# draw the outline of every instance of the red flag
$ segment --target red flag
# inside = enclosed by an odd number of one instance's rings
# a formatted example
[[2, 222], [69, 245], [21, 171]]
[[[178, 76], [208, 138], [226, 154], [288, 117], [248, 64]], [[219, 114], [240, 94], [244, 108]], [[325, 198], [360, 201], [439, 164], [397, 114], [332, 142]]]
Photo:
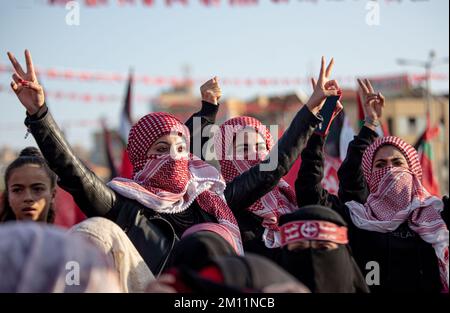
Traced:
[[122, 177], [131, 179], [132, 177], [133, 172], [133, 168], [126, 149], [124, 149], [122, 153], [122, 163], [120, 169], [119, 175]]
[[126, 97], [125, 95], [124, 105], [121, 116], [120, 129], [120, 134], [123, 145], [122, 158], [121, 167], [119, 173], [121, 177], [130, 178], [132, 177], [132, 166], [127, 153], [126, 149], [128, 137], [129, 132], [133, 124], [131, 115], [132, 95], [132, 89], [134, 80], [132, 72], [130, 72], [127, 88]]
[[421, 164], [422, 170], [422, 183], [426, 190], [433, 195], [438, 196], [440, 195], [440, 191], [439, 184], [433, 171], [432, 163], [433, 155], [432, 151], [431, 142], [439, 133], [439, 127], [430, 127], [430, 122], [428, 118], [426, 128], [424, 132], [419, 139], [415, 146], [419, 154], [419, 159]]
[[[299, 156], [293, 165], [290, 170], [283, 178], [292, 188], [295, 188], [295, 182], [297, 178], [301, 163], [301, 156]], [[278, 133], [278, 140], [282, 136], [285, 130], [284, 124], [280, 126]]]
[[57, 187], [55, 202], [55, 206], [56, 214], [54, 224], [62, 227], [69, 228], [76, 224], [77, 224], [86, 219], [86, 217], [76, 204], [70, 194], [59, 187]]
[[107, 4], [107, 0], [85, 0], [86, 7], [87, 6], [92, 6], [103, 5]]
[[153, 6], [154, 4], [154, 0], [143, 0], [143, 4], [146, 6]]
[[295, 182], [297, 178], [298, 174], [301, 164], [301, 157], [299, 156], [293, 165], [291, 169], [288, 173], [288, 174], [283, 177], [283, 178], [288, 184], [294, 188], [295, 188]]

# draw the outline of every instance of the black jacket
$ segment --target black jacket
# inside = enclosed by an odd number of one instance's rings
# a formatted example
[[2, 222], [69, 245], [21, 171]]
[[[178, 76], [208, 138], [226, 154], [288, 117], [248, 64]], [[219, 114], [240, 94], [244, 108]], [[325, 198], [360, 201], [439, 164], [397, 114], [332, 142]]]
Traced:
[[[73, 152], [45, 105], [36, 115], [26, 117], [25, 123], [35, 139], [50, 167], [59, 177], [59, 185], [73, 196], [76, 203], [88, 217], [99, 216], [105, 217], [117, 223], [127, 234], [153, 273], [157, 275], [163, 270], [170, 253], [182, 230], [176, 230], [171, 216], [159, 214], [135, 201], [124, 197], [114, 192], [90, 170], [83, 163]], [[237, 214], [243, 213], [242, 209], [248, 207], [273, 188], [281, 177], [285, 175], [301, 150], [315, 127], [321, 121], [306, 108], [302, 108], [297, 114], [288, 132], [289, 136], [283, 136], [277, 144], [278, 148], [271, 151], [270, 158], [276, 153], [278, 158], [277, 167], [272, 171], [261, 171], [259, 165], [237, 177], [226, 186], [225, 196], [230, 208]], [[203, 212], [195, 201], [188, 210], [196, 213], [197, 222], [215, 221], [213, 217]], [[202, 117], [202, 128], [211, 123], [208, 118]], [[206, 110], [207, 104], [203, 103], [202, 110]], [[209, 115], [205, 113], [196, 115]], [[270, 162], [269, 159], [263, 162]]]
[[[303, 149], [310, 136], [323, 119], [313, 114], [304, 106], [296, 115], [288, 128], [272, 150], [273, 152], [278, 154], [278, 165], [276, 169], [272, 171], [260, 171], [258, 166], [253, 167], [249, 171], [242, 174], [227, 184], [227, 189], [225, 193], [228, 203], [236, 218], [241, 232], [244, 248], [247, 251], [263, 255], [275, 261], [279, 263], [280, 249], [271, 249], [267, 248], [262, 240], [262, 236], [265, 229], [262, 225], [262, 219], [247, 210], [253, 203], [275, 187], [279, 182], [281, 178], [287, 174]], [[204, 102], [202, 110], [191, 117], [185, 124], [190, 128], [192, 134], [199, 136], [203, 128], [207, 126], [204, 122], [215, 123], [218, 107]], [[200, 124], [202, 129], [193, 130], [193, 123], [192, 118], [196, 116], [204, 119]], [[250, 195], [239, 191], [244, 190], [253, 190], [254, 194]], [[208, 137], [202, 137], [202, 147], [205, 143]], [[267, 163], [270, 159], [262, 162]]]
[[[362, 156], [365, 150], [376, 138], [377, 134], [365, 126], [349, 145], [347, 155], [338, 172], [339, 180], [339, 197], [330, 194], [322, 188], [321, 183], [323, 176], [323, 154], [324, 138], [316, 135], [312, 136], [302, 154], [302, 162], [296, 184], [296, 191], [299, 207], [310, 204], [321, 204], [332, 208], [342, 215], [349, 227], [349, 242], [355, 259], [364, 275], [368, 274], [373, 268], [369, 262], [374, 261], [379, 264], [380, 284], [369, 286], [372, 292], [439, 292], [441, 287], [437, 257], [432, 246], [424, 241], [404, 223], [395, 231], [388, 233], [382, 233], [363, 230], [356, 227], [351, 220], [348, 207], [344, 203], [353, 200], [361, 203], [365, 203], [369, 194], [368, 188], [361, 169]], [[442, 215], [448, 225], [448, 203]]]

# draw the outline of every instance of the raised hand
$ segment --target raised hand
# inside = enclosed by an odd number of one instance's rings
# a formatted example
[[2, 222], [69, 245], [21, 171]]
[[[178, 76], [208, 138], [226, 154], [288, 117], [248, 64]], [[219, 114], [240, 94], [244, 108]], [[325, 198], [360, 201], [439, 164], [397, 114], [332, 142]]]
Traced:
[[215, 77], [203, 84], [200, 88], [202, 99], [202, 101], [204, 101], [217, 105], [219, 100], [222, 95], [222, 93], [221, 89], [219, 85], [218, 79], [219, 78]]
[[19, 63], [12, 53], [8, 52], [8, 56], [14, 68], [15, 72], [12, 76], [13, 81], [11, 82], [11, 86], [13, 90], [24, 107], [25, 107], [29, 114], [33, 114], [37, 112], [39, 108], [43, 106], [45, 100], [43, 88], [38, 82], [36, 77], [34, 68], [30, 52], [27, 50], [25, 50], [25, 56], [26, 62], [27, 72], [24, 71]]
[[340, 93], [340, 89], [338, 83], [334, 80], [330, 80], [331, 71], [334, 65], [334, 59], [332, 58], [329, 64], [325, 69], [326, 62], [324, 57], [322, 57], [320, 71], [318, 80], [312, 79], [313, 93], [308, 101], [306, 105], [312, 113], [317, 114], [320, 110], [325, 102], [326, 98], [330, 96], [338, 96]]
[[364, 80], [358, 79], [358, 81], [363, 100], [363, 107], [365, 122], [365, 126], [374, 129], [379, 125], [379, 121], [382, 116], [383, 111], [385, 106], [385, 100], [384, 96], [380, 93], [375, 93], [375, 92], [369, 80], [367, 79]]

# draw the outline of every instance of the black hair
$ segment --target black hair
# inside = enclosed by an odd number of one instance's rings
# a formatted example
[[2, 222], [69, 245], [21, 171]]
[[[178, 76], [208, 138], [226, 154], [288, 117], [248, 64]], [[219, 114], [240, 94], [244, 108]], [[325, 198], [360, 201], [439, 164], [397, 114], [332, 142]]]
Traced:
[[[15, 215], [12, 209], [9, 204], [8, 193], [8, 182], [14, 169], [16, 169], [24, 165], [31, 164], [35, 164], [40, 166], [47, 174], [50, 180], [50, 186], [52, 190], [56, 187], [57, 180], [57, 176], [49, 167], [46, 161], [39, 150], [35, 147], [26, 147], [21, 151], [19, 155], [6, 169], [4, 177], [5, 192], [4, 192], [2, 201], [0, 203], [4, 202], [3, 203], [3, 211], [0, 215], [0, 222], [16, 219]], [[53, 223], [55, 218], [55, 210], [51, 204], [47, 217], [47, 223]]]

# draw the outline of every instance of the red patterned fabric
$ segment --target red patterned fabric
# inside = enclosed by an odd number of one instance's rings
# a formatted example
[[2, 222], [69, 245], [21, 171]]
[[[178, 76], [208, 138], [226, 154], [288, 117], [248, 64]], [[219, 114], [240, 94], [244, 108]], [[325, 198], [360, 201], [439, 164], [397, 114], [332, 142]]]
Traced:
[[234, 250], [238, 253], [240, 252], [238, 246], [236, 246], [234, 239], [233, 241], [233, 236], [229, 229], [225, 227], [222, 225], [214, 223], [201, 223], [190, 227], [184, 232], [181, 238], [183, 238], [191, 234], [202, 231], [207, 231], [212, 232], [220, 236], [224, 239], [232, 246]]
[[241, 238], [237, 222], [223, 195], [226, 185], [220, 173], [212, 166], [188, 153], [173, 156], [169, 154], [161, 155], [147, 155], [147, 152], [154, 142], [163, 135], [174, 133], [184, 137], [187, 142], [189, 138], [189, 130], [177, 119], [168, 113], [153, 113], [145, 116], [131, 129], [128, 144], [128, 150], [134, 173], [133, 180], [117, 177], [107, 184], [114, 190], [125, 197], [133, 199], [157, 212], [170, 214], [183, 212], [196, 200], [201, 208], [208, 213], [216, 217], [219, 223], [229, 230], [240, 253], [243, 254]]
[[[370, 195], [364, 205], [354, 201], [346, 203], [350, 210], [350, 215], [354, 224], [361, 229], [385, 233], [393, 231], [406, 221], [411, 229], [417, 233], [422, 239], [432, 245], [438, 257], [443, 291], [448, 292], [448, 270], [449, 262], [448, 258], [449, 232], [446, 225], [441, 216], [443, 205], [442, 200], [430, 194], [423, 186], [421, 182], [422, 172], [416, 150], [399, 138], [390, 136], [378, 139], [364, 152], [362, 166], [363, 172], [370, 189]], [[391, 145], [399, 149], [406, 158], [409, 168], [397, 167], [390, 166], [372, 171], [372, 164], [376, 153], [383, 145]]]
[[[216, 155], [221, 167], [222, 174], [227, 182], [229, 182], [252, 167], [260, 163], [268, 154], [274, 145], [272, 136], [268, 129], [255, 118], [243, 116], [231, 119], [227, 121], [220, 126], [220, 131], [215, 134], [214, 142]], [[247, 210], [264, 219], [262, 225], [265, 229], [263, 237], [266, 246], [270, 248], [279, 247], [281, 244], [278, 223], [280, 215], [291, 213], [298, 209], [295, 194], [290, 185], [281, 179], [277, 186], [247, 209]], [[238, 132], [244, 129], [250, 128], [254, 130], [265, 139], [267, 151], [259, 151], [256, 155], [245, 158], [241, 156], [235, 155], [233, 142]], [[233, 153], [228, 153], [232, 147]]]

